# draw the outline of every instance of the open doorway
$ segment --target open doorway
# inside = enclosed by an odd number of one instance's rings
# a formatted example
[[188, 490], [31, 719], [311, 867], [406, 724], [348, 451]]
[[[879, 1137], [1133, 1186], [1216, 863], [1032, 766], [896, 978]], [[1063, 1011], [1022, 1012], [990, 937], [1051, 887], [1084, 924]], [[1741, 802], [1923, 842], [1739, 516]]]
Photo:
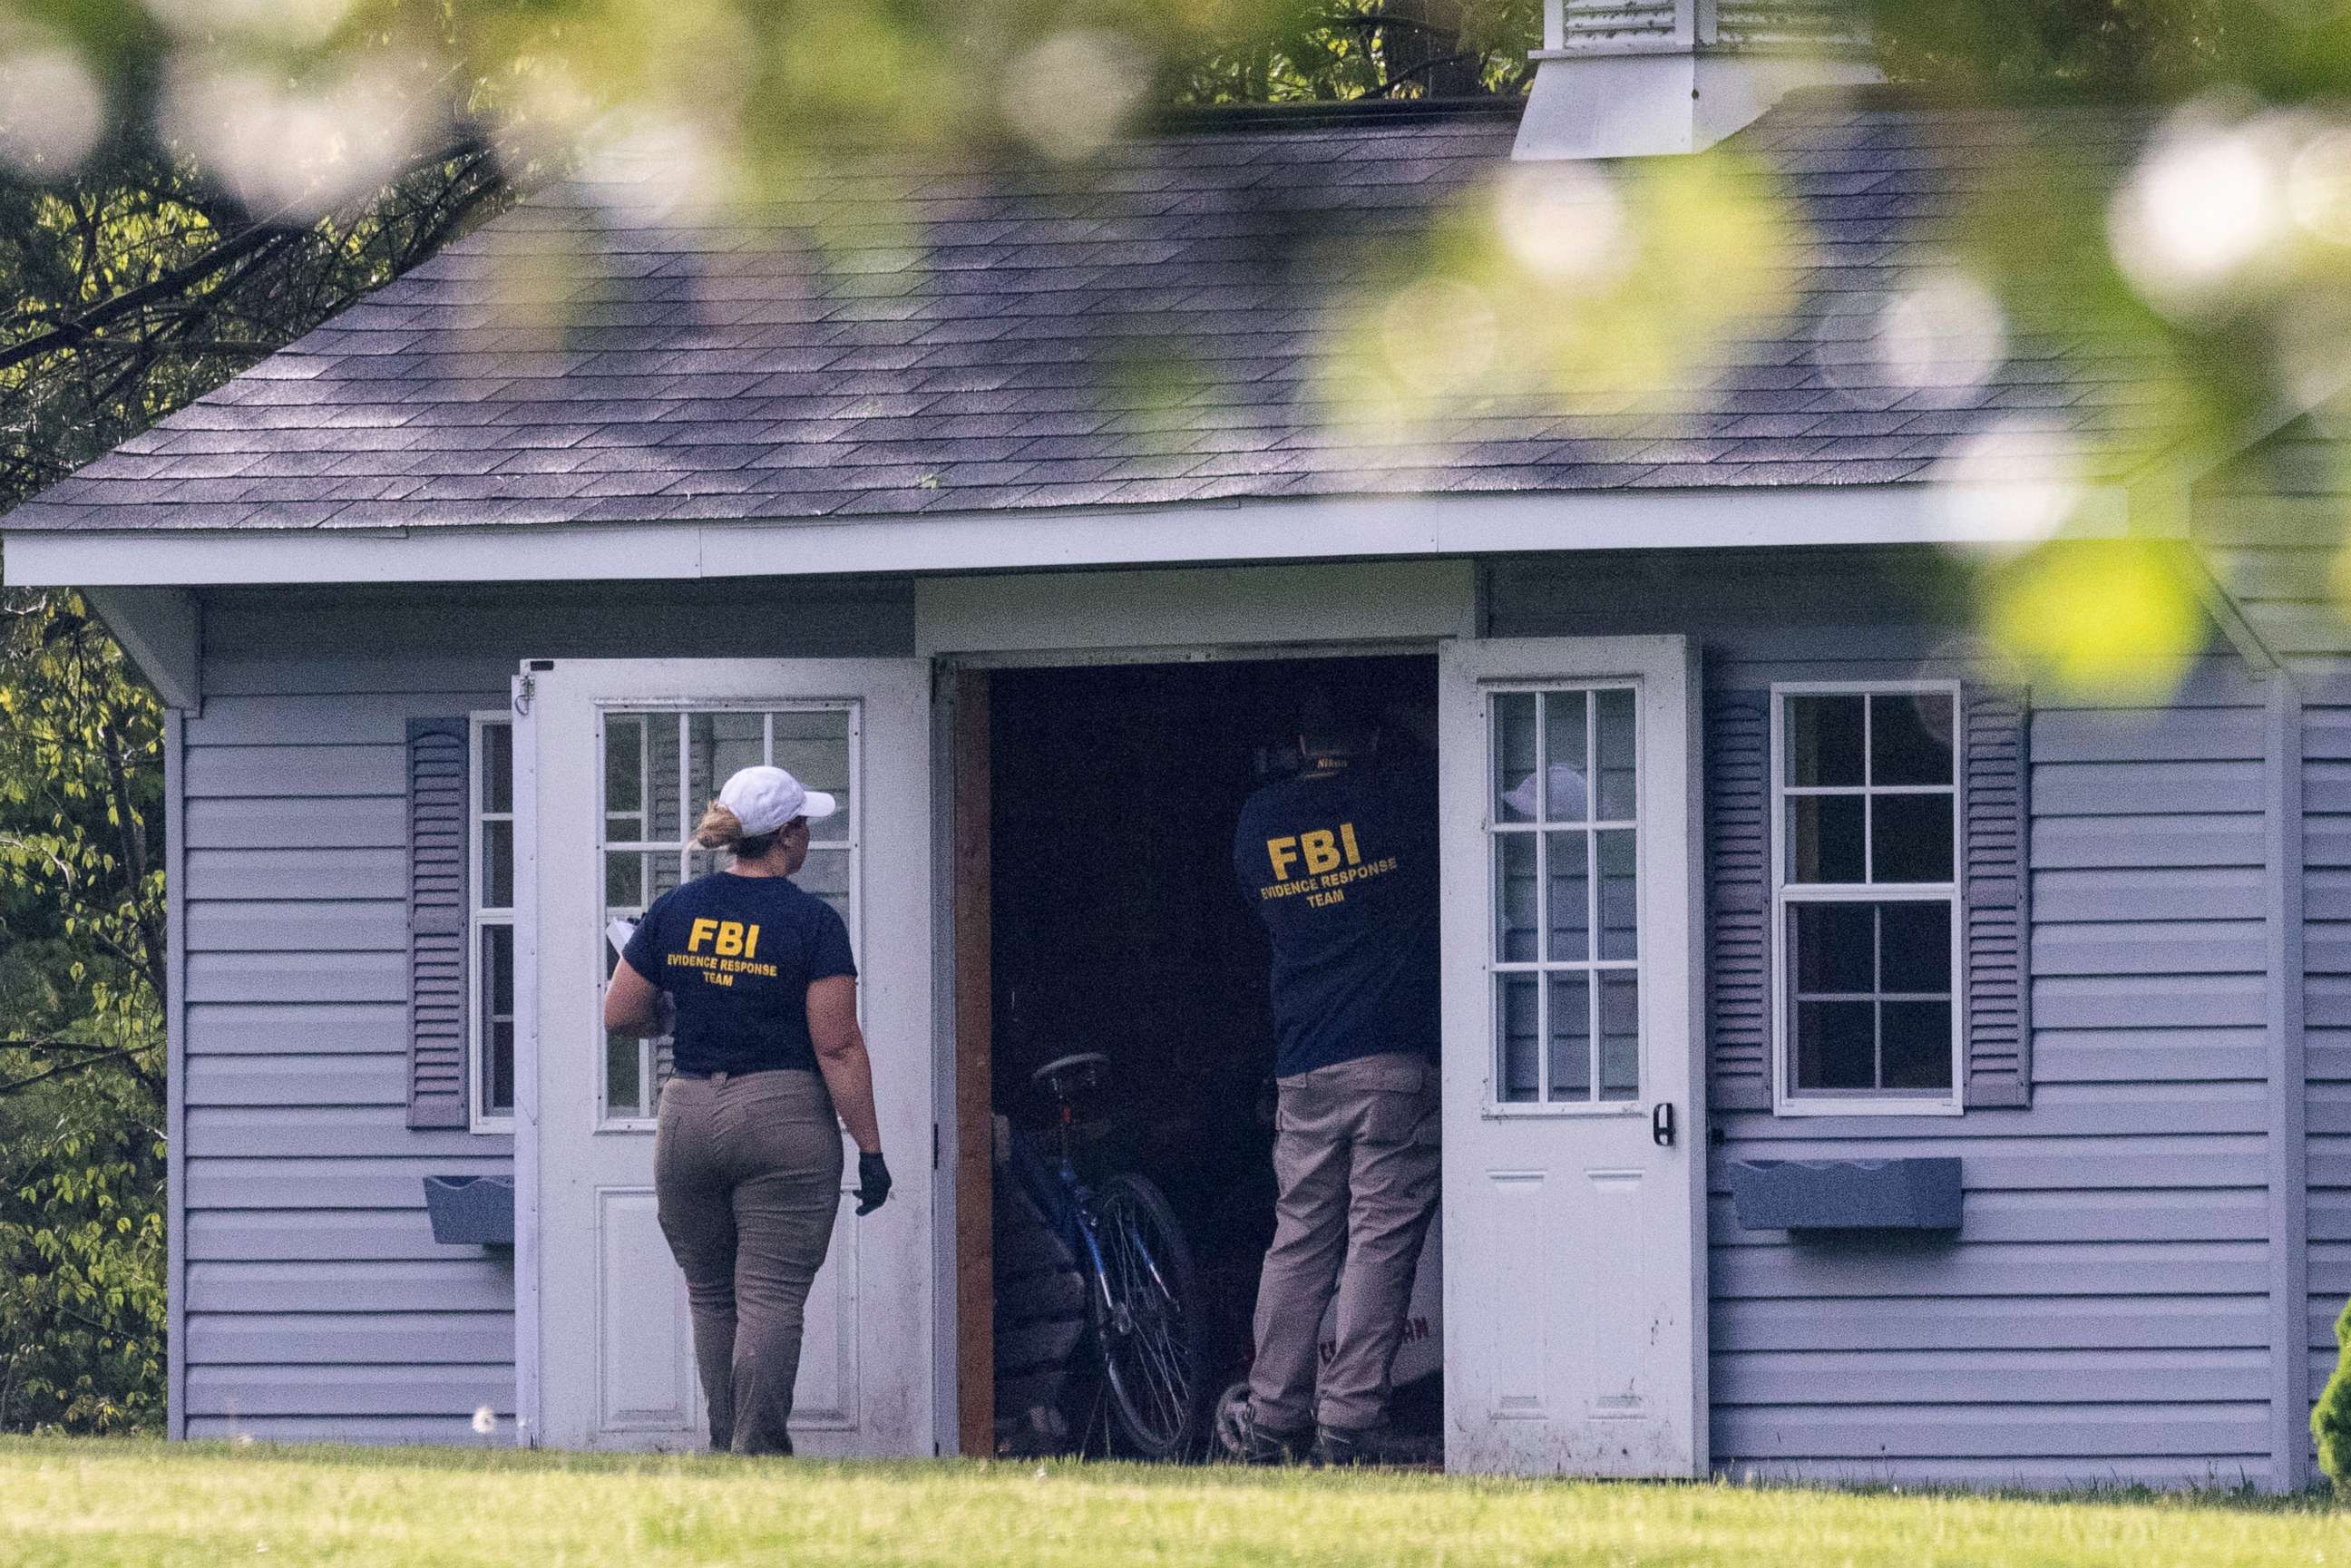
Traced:
[[[1139, 1172], [1164, 1192], [1194, 1256], [1204, 1310], [1201, 1340], [1207, 1397], [1247, 1374], [1259, 1267], [1272, 1232], [1272, 1031], [1267, 939], [1232, 871], [1233, 824], [1251, 790], [1296, 767], [1295, 740], [1303, 705], [1317, 687], [1354, 711], [1384, 715], [1382, 746], [1409, 747], [1434, 731], [1436, 660], [1416, 655], [998, 669], [989, 675], [990, 1083], [998, 1128], [1048, 1133], [1055, 1104], [1030, 1079], [1037, 1067], [1080, 1051], [1106, 1056], [1099, 1109], [1078, 1132], [1092, 1169]], [[1085, 1353], [1081, 1290], [1037, 1208], [999, 1172], [994, 1202], [996, 1436], [999, 1452], [1102, 1451], [1107, 1429]], [[1395, 1420], [1436, 1440], [1442, 1404], [1433, 1340], [1399, 1360]]]

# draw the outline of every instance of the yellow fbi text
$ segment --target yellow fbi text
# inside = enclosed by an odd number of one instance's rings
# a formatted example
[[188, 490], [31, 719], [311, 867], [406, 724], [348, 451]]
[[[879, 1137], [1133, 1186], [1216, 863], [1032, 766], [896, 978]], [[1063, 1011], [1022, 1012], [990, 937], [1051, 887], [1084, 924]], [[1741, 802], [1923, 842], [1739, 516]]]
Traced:
[[762, 928], [759, 925], [697, 917], [691, 925], [685, 952], [666, 954], [665, 962], [670, 967], [697, 970], [705, 983], [731, 988], [737, 974], [773, 978], [779, 975], [776, 965], [755, 960]]
[[1316, 830], [1265, 841], [1274, 882], [1259, 890], [1262, 900], [1303, 895], [1316, 907], [1344, 902], [1346, 886], [1363, 879], [1384, 874], [1397, 868], [1396, 856], [1366, 863], [1362, 857], [1353, 823], [1345, 821], [1333, 830]]

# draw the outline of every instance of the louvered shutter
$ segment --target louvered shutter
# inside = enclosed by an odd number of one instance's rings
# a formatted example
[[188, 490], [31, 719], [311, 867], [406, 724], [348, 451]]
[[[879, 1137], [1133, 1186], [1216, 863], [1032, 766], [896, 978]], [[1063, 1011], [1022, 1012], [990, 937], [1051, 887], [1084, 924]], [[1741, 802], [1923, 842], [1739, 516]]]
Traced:
[[1717, 1110], [1770, 1110], [1771, 1103], [1770, 988], [1770, 694], [1762, 691], [1709, 692], [1705, 704], [1707, 940], [1710, 1105]]
[[2031, 1098], [2028, 694], [2022, 688], [1970, 685], [1963, 694], [1965, 825], [1966, 1085], [1963, 1102], [1968, 1108], [2026, 1107]]
[[468, 1124], [466, 1086], [468, 751], [468, 721], [459, 718], [413, 719], [407, 724], [410, 1052], [408, 1124], [413, 1128], [465, 1128]]

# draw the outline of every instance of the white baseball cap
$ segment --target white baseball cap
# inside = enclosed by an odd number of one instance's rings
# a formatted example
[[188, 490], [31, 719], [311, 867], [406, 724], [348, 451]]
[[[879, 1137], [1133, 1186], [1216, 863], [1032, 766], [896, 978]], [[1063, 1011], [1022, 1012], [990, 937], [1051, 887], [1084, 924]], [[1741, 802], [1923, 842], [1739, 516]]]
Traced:
[[745, 838], [758, 838], [776, 831], [798, 817], [819, 820], [831, 816], [839, 806], [831, 793], [807, 789], [793, 775], [784, 769], [764, 765], [742, 768], [727, 779], [717, 800], [737, 817]]

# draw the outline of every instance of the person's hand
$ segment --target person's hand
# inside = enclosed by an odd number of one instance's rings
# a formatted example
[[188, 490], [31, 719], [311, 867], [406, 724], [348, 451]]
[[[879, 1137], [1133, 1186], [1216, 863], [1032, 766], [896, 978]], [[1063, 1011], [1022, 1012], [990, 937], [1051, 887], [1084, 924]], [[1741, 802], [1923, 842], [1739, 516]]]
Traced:
[[883, 1154], [876, 1152], [860, 1154], [858, 1165], [859, 1183], [856, 1192], [859, 1202], [855, 1213], [862, 1217], [870, 1214], [880, 1207], [887, 1198], [893, 1183]]

